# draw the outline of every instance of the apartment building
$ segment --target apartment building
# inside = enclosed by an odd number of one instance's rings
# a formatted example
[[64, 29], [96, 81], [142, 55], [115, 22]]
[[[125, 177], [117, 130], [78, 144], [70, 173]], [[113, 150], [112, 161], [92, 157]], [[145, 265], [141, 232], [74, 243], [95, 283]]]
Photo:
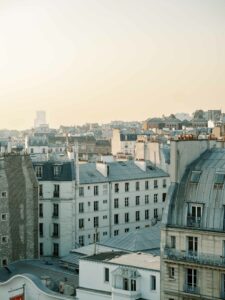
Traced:
[[154, 166], [143, 161], [139, 161], [99, 163], [74, 164], [74, 160], [65, 159], [64, 161], [60, 159], [42, 161], [37, 159], [33, 162], [34, 168], [38, 178], [40, 186], [39, 193], [40, 198], [39, 213], [40, 251], [41, 255], [50, 255], [63, 256], [68, 254], [71, 249], [75, 248], [78, 243], [81, 246], [122, 234], [142, 228], [150, 226], [162, 218], [162, 214], [170, 181], [168, 174]]
[[[160, 260], [159, 256], [154, 256], [150, 254], [138, 252], [140, 253], [112, 252], [107, 252], [79, 259], [80, 260], [79, 286], [77, 289], [77, 298], [80, 300], [87, 300], [85, 299], [95, 300], [99, 299], [106, 300], [112, 299], [117, 300], [133, 299], [160, 300]], [[98, 274], [98, 276], [94, 278], [93, 274]]]
[[[161, 230], [161, 300], [202, 299], [209, 300], [220, 299], [224, 299], [225, 295], [225, 226], [225, 201], [224, 194], [225, 188], [224, 184], [225, 178], [225, 148], [212, 147], [211, 141], [181, 141], [171, 143], [172, 165], [171, 186], [168, 194], [168, 198], [163, 219], [163, 226]], [[216, 145], [221, 147], [221, 142]]]
[[38, 258], [38, 188], [38, 184], [29, 155], [24, 155], [9, 153], [0, 155], [0, 266], [8, 265], [11, 262], [21, 259], [27, 259]]

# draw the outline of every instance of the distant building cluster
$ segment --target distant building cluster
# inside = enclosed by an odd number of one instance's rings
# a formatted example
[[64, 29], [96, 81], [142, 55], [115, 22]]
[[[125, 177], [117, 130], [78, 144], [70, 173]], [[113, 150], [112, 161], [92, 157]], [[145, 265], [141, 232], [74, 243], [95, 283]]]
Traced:
[[190, 116], [185, 113], [148, 119], [143, 122], [132, 122], [114, 121], [108, 124], [89, 123], [82, 126], [62, 126], [58, 129], [51, 129], [47, 123], [45, 111], [37, 112], [33, 128], [22, 132], [4, 130], [0, 131], [0, 299], [12, 300], [90, 299], [115, 300], [135, 299], [162, 300], [206, 299], [211, 300], [224, 299], [225, 295], [225, 148], [225, 117], [221, 110], [197, 110]]

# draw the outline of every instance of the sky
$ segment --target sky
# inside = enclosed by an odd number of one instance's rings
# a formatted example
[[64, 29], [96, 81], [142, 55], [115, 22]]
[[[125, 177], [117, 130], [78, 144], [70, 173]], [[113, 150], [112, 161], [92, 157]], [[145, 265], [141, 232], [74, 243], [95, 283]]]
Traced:
[[32, 128], [36, 110], [45, 110], [51, 127], [81, 124], [88, 122], [106, 123], [112, 120], [144, 120], [149, 117], [167, 115], [171, 113], [184, 112], [192, 113], [195, 109], [221, 109], [225, 111], [225, 0], [19, 0], [0, 0], [0, 128], [19, 129]]

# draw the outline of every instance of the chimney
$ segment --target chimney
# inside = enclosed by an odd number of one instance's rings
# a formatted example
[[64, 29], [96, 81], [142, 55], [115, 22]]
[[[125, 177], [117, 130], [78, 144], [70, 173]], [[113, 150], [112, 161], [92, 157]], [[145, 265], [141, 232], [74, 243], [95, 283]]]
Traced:
[[96, 165], [96, 170], [101, 173], [104, 177], [108, 177], [109, 173], [109, 166], [105, 163], [101, 162], [97, 162]]

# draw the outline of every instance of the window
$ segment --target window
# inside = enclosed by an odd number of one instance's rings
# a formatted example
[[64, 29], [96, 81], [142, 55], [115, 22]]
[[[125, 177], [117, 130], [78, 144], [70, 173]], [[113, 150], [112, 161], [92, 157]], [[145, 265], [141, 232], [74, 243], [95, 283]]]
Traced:
[[98, 186], [94, 186], [94, 196], [96, 196], [100, 193], [99, 192]]
[[136, 196], [136, 205], [140, 205], [140, 196]]
[[114, 208], [118, 208], [119, 206], [119, 199], [117, 198], [115, 199], [114, 200]]
[[43, 185], [41, 183], [39, 186], [39, 197], [43, 197]]
[[43, 223], [39, 223], [39, 236], [42, 237], [43, 237]]
[[94, 217], [93, 221], [94, 220], [94, 222], [93, 222], [94, 224], [93, 225], [95, 226], [93, 227], [98, 227], [99, 225], [99, 218], [98, 217]]
[[129, 232], [129, 228], [125, 228], [124, 232], [125, 230], [125, 233], [127, 233]]
[[202, 205], [196, 205], [190, 204], [192, 205], [189, 205], [188, 209], [187, 226], [194, 227], [200, 227], [201, 225], [202, 209]]
[[104, 233], [103, 231], [103, 236], [106, 236], [108, 234], [106, 230]]
[[59, 176], [61, 172], [61, 167], [62, 169], [61, 165], [56, 165], [54, 166], [53, 167], [53, 176], [55, 177]]
[[196, 237], [187, 237], [187, 245], [188, 255], [192, 256], [196, 256], [198, 251], [198, 238]]
[[59, 244], [57, 243], [53, 243], [53, 256], [59, 256]]
[[158, 201], [158, 194], [154, 194], [154, 203], [157, 203]]
[[84, 236], [82, 235], [80, 236], [79, 237], [79, 244], [80, 246], [84, 246]]
[[145, 195], [145, 204], [149, 204], [149, 195]]
[[2, 193], [1, 191], [1, 196], [2, 198], [6, 198], [7, 196], [7, 192], [3, 191]]
[[53, 237], [58, 238], [59, 236], [59, 224], [57, 223], [53, 223]]
[[135, 215], [136, 219], [136, 221], [140, 221], [140, 211], [136, 211]]
[[128, 192], [129, 190], [129, 182], [126, 182], [125, 185], [125, 192]]
[[34, 149], [32, 148], [30, 148], [30, 153], [33, 154], [34, 153]]
[[151, 278], [150, 280], [151, 282], [150, 285], [151, 283], [150, 287], [151, 285], [151, 290], [156, 290], [156, 276], [152, 275], [151, 275], [150, 279]]
[[129, 198], [127, 196], [125, 199], [125, 207], [128, 207], [129, 205]]
[[169, 278], [174, 279], [175, 275], [175, 271], [174, 267], [168, 267], [168, 270]]
[[128, 223], [129, 221], [129, 213], [125, 213], [124, 217], [125, 215], [125, 223]]
[[136, 191], [139, 191], [140, 189], [140, 183], [138, 182], [136, 182]]
[[171, 236], [171, 248], [174, 249], [176, 248], [176, 236]]
[[99, 241], [99, 233], [98, 232], [95, 234], [93, 234], [93, 241], [94, 243]]
[[119, 184], [117, 182], [114, 186], [114, 192], [117, 193], [119, 192]]
[[82, 218], [80, 219], [79, 220], [79, 229], [83, 229], [84, 227], [84, 219]]
[[198, 183], [200, 179], [201, 173], [201, 171], [192, 171], [191, 176], [190, 182], [193, 183]]
[[118, 214], [114, 214], [114, 224], [119, 224], [119, 215]]
[[134, 229], [139, 230], [140, 228], [140, 226], [138, 226]]
[[105, 184], [103, 186], [103, 195], [107, 195], [108, 191], [108, 186], [109, 185]]
[[79, 213], [83, 213], [84, 211], [84, 204], [85, 203], [81, 202], [79, 204]]
[[105, 282], [109, 282], [109, 268], [104, 268], [104, 280]]
[[154, 210], [154, 218], [156, 218], [157, 220], [158, 216], [158, 209], [156, 207]]
[[128, 278], [123, 278], [123, 290], [129, 290], [129, 282]]
[[164, 193], [162, 195], [162, 202], [165, 202], [166, 198], [166, 195], [168, 194]]
[[131, 291], [136, 291], [136, 280], [135, 279], [131, 279], [130, 283], [131, 281]]
[[79, 187], [79, 195], [80, 197], [84, 197], [84, 187]]
[[53, 197], [58, 198], [59, 198], [60, 191], [60, 187], [59, 184], [54, 184], [54, 188]]
[[165, 179], [163, 179], [163, 188], [166, 188], [167, 186], [167, 180]]
[[1, 221], [6, 221], [7, 219], [7, 214], [6, 213], [2, 213], [1, 216]]
[[107, 219], [107, 215], [105, 215], [104, 214], [103, 219]]
[[40, 243], [39, 246], [39, 250], [40, 256], [43, 256], [43, 243]]
[[94, 201], [94, 211], [98, 211], [99, 209], [99, 202], [98, 201]]
[[54, 203], [53, 206], [53, 216], [52, 214], [53, 218], [57, 218], [59, 215], [59, 204], [58, 203]]
[[224, 173], [220, 173], [218, 171], [215, 175], [214, 182], [214, 188], [222, 189], [221, 188], [223, 187], [225, 178], [225, 174]]
[[114, 230], [114, 236], [118, 236], [119, 234], [119, 230]]
[[149, 188], [149, 182], [147, 181], [145, 181], [145, 190], [148, 190]]
[[35, 172], [37, 177], [40, 178], [43, 176], [43, 166], [35, 166]]
[[149, 210], [145, 210], [145, 220], [148, 220], [149, 218]]
[[103, 200], [103, 204], [107, 204], [107, 200]]
[[3, 244], [8, 243], [8, 236], [2, 236], [1, 239], [1, 243]]
[[154, 180], [154, 187], [155, 189], [158, 188], [158, 180]]
[[7, 266], [8, 264], [8, 260], [9, 259], [5, 258], [3, 259], [2, 260], [2, 266]]
[[188, 268], [186, 271], [186, 290], [189, 292], [194, 292], [196, 291], [197, 283], [197, 270], [195, 269]]
[[43, 205], [41, 202], [39, 205], [39, 217], [43, 217]]

